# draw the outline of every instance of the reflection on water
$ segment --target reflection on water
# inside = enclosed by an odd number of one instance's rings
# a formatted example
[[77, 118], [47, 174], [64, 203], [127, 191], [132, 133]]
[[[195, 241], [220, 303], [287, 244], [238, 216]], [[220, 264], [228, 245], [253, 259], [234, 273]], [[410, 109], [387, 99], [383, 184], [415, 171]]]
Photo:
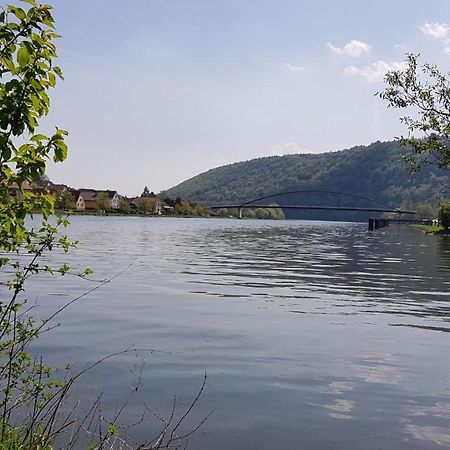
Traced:
[[[207, 389], [191, 419], [191, 425], [213, 409], [215, 413], [192, 440], [191, 449], [262, 449], [287, 448], [324, 449], [429, 449], [450, 447], [450, 362], [448, 357], [450, 322], [450, 238], [424, 235], [408, 227], [396, 226], [369, 234], [364, 224], [285, 222], [76, 217], [70, 231], [83, 245], [69, 257], [76, 267], [93, 266], [99, 279], [115, 274], [132, 262], [132, 267], [118, 279], [75, 305], [60, 318], [65, 325], [43, 341], [41, 348], [56, 363], [70, 359], [82, 365], [108, 353], [131, 346], [162, 350], [148, 358], [142, 375], [143, 385], [128, 407], [129, 420], [139, 416], [144, 401], [161, 414], [169, 414], [172, 396], [176, 391], [179, 408], [189, 404], [207, 370]], [[76, 395], [88, 398], [100, 389], [110, 394], [104, 408], [114, 409], [125, 397], [136, 358], [124, 355], [89, 374]], [[49, 282], [41, 277], [27, 294], [49, 311], [87, 287], [75, 278]], [[135, 430], [139, 438], [144, 438], [159, 425], [149, 421]]]

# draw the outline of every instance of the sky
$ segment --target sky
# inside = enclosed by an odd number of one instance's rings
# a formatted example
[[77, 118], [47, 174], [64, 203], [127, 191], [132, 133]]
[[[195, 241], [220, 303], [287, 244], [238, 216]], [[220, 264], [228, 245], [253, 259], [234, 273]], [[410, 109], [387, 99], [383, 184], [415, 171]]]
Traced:
[[51, 179], [71, 186], [118, 190], [122, 195], [139, 195], [145, 186], [157, 192], [214, 167], [263, 156], [334, 151], [393, 138], [402, 134], [399, 111], [391, 110], [374, 94], [383, 89], [383, 76], [387, 70], [401, 68], [407, 52], [421, 53], [421, 61], [434, 62], [444, 71], [450, 70], [450, 2], [446, 0], [408, 1], [296, 0], [135, 0], [128, 2], [113, 0], [51, 0], [60, 38], [57, 43], [59, 51], [58, 62], [66, 78], [52, 93], [52, 111], [43, 124], [44, 130], [56, 126], [69, 130], [69, 159], [62, 164], [49, 166], [48, 173]]

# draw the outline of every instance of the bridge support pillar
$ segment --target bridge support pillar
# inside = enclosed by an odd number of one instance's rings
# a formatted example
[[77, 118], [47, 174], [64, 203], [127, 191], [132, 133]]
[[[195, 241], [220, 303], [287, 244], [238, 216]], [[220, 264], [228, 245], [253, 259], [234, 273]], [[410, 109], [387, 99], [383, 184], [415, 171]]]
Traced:
[[389, 226], [389, 220], [387, 219], [374, 219], [370, 218], [368, 222], [368, 230], [371, 231], [372, 231]]
[[240, 207], [238, 211], [238, 218], [241, 219], [243, 218], [243, 208]]

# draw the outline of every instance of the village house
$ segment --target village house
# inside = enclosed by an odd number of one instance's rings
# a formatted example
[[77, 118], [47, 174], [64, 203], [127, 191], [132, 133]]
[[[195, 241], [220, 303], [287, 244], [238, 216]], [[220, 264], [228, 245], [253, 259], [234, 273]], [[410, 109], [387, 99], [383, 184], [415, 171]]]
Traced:
[[52, 194], [56, 196], [62, 192], [67, 191], [72, 192], [73, 194], [74, 190], [73, 189], [66, 185], [62, 184], [58, 184], [50, 183], [47, 187], [47, 188], [50, 192]]
[[96, 211], [100, 208], [97, 201], [100, 193], [105, 193], [110, 204], [107, 209], [120, 210], [120, 201], [126, 201], [131, 209], [154, 215], [173, 214], [174, 208], [162, 201], [157, 196], [144, 196], [129, 198], [123, 196], [119, 196], [118, 192], [114, 190], [100, 190], [85, 188], [76, 190], [64, 184], [55, 184], [48, 180], [42, 180], [31, 185], [25, 181], [22, 185], [22, 190], [16, 186], [11, 192], [11, 195], [17, 198], [23, 198], [23, 192], [32, 191], [32, 192], [41, 193], [49, 192], [57, 198], [61, 192], [68, 191], [72, 193], [75, 199], [75, 210], [80, 212], [87, 211]]
[[105, 192], [108, 196], [108, 197], [111, 203], [111, 209], [118, 209], [119, 207], [120, 196], [119, 195], [117, 191], [114, 191], [108, 190], [106, 191], [102, 191]]
[[98, 209], [97, 201], [97, 197], [99, 193], [104, 192], [107, 196], [110, 203], [110, 209], [119, 209], [119, 196], [117, 191], [107, 190], [103, 191], [90, 189], [81, 189], [76, 192], [76, 207], [77, 211], [95, 210]]
[[138, 197], [131, 199], [130, 207], [136, 209], [152, 214], [161, 215], [162, 213], [162, 203], [160, 199], [156, 197]]
[[[66, 191], [70, 192], [74, 195], [75, 201], [75, 207], [77, 211], [93, 211], [98, 209], [97, 198], [100, 193], [106, 194], [109, 203], [108, 208], [116, 210], [119, 209], [120, 196], [116, 190], [103, 190], [87, 189], [83, 188], [76, 190], [64, 184], [57, 184], [53, 183], [47, 179], [42, 179], [31, 184], [25, 181], [22, 183], [21, 188], [16, 184], [12, 187], [10, 195], [18, 199], [23, 199], [25, 192], [43, 193], [51, 193], [56, 199], [62, 192]], [[150, 209], [158, 211], [158, 204], [155, 208], [153, 205]]]
[[32, 187], [34, 192], [49, 192], [53, 195], [56, 195], [64, 191], [73, 191], [73, 189], [68, 186], [64, 184], [56, 184], [47, 179], [44, 179], [33, 182]]
[[97, 202], [95, 198], [97, 192], [93, 190], [87, 190], [83, 189], [76, 192], [76, 211], [94, 210], [98, 209], [97, 208]]

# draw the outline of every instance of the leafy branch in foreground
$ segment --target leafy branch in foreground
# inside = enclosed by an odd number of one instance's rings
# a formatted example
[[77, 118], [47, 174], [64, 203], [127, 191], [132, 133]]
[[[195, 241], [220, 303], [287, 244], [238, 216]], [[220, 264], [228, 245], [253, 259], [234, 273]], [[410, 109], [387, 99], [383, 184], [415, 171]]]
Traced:
[[450, 149], [449, 145], [450, 133], [450, 81], [449, 74], [443, 74], [436, 65], [426, 63], [422, 65], [418, 65], [418, 55], [408, 53], [404, 70], [397, 70], [388, 72], [385, 77], [386, 88], [377, 94], [380, 98], [387, 101], [389, 107], [401, 109], [412, 110], [413, 115], [402, 117], [401, 122], [407, 127], [408, 135], [400, 138], [401, 142], [411, 148], [412, 152], [406, 155], [405, 159], [411, 166], [412, 172], [417, 172], [425, 165], [431, 164], [450, 171]]
[[[36, 194], [30, 189], [35, 182], [45, 175], [46, 163], [51, 157], [55, 163], [61, 162], [67, 157], [66, 131], [58, 129], [50, 136], [38, 133], [39, 119], [48, 114], [50, 106], [49, 89], [55, 87], [57, 78], [62, 78], [62, 72], [54, 63], [56, 48], [53, 42], [57, 37], [50, 6], [39, 4], [33, 0], [24, 0], [25, 8], [9, 5], [0, 9], [0, 254], [1, 280], [0, 319], [0, 448], [49, 448], [55, 430], [57, 405], [63, 400], [61, 394], [69, 388], [56, 378], [57, 370], [45, 364], [41, 357], [32, 357], [28, 350], [29, 346], [46, 327], [46, 322], [38, 323], [24, 306], [27, 300], [22, 297], [26, 281], [43, 270], [64, 275], [69, 271], [68, 265], [52, 268], [42, 262], [46, 253], [56, 248], [66, 252], [75, 245], [58, 232], [69, 224], [66, 218], [57, 218], [55, 223], [48, 219], [54, 211], [54, 198], [48, 193]], [[36, 213], [41, 213], [43, 217], [41, 223], [28, 219]]]

